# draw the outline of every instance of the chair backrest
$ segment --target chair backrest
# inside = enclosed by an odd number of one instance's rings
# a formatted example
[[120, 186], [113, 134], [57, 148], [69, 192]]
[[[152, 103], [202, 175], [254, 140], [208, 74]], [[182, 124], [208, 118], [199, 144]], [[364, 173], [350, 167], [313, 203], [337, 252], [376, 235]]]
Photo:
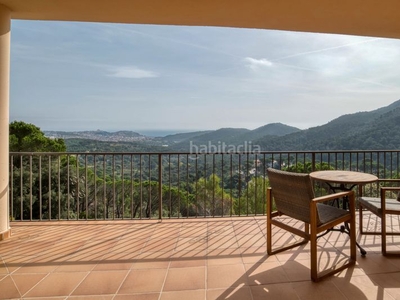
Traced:
[[[310, 223], [310, 202], [314, 197], [314, 192], [311, 179], [308, 174], [282, 171], [270, 168], [268, 168], [267, 172], [271, 188], [272, 188], [272, 195], [274, 199], [277, 210], [282, 213], [291, 217], [305, 222]], [[320, 222], [318, 214], [317, 216], [317, 223]]]

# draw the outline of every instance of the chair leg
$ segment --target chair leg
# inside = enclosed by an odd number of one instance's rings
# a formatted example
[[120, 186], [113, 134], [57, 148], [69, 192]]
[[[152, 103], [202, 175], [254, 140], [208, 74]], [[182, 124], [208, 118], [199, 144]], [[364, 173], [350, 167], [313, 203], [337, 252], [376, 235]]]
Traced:
[[319, 280], [318, 276], [318, 272], [317, 253], [317, 241], [316, 224], [311, 224], [310, 243], [310, 251], [311, 259], [310, 263], [311, 273], [311, 278], [315, 283]]
[[271, 189], [268, 189], [267, 192], [267, 216], [266, 233], [267, 251], [268, 255], [271, 255], [272, 253], [272, 227], [271, 223], [272, 215], [272, 194]]
[[350, 235], [349, 233], [350, 239], [350, 264], [355, 263], [356, 261], [356, 229], [355, 214], [355, 210], [353, 210], [354, 214], [351, 219], [349, 223], [350, 225]]
[[382, 210], [381, 225], [381, 247], [382, 255], [386, 256], [387, 255], [386, 242], [386, 236], [387, 238], [386, 229], [386, 215], [384, 210]]
[[363, 216], [362, 212], [363, 208], [361, 204], [359, 202], [359, 222], [360, 234], [364, 234], [363, 225]]

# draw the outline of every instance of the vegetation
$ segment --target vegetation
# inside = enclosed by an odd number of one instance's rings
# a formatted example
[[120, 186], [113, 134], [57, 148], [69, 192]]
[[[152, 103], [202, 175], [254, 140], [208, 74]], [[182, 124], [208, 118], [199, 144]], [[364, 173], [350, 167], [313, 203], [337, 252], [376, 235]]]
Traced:
[[21, 121], [15, 121], [9, 124], [9, 144], [10, 152], [62, 152], [66, 151], [66, 147], [65, 143], [63, 139], [52, 139], [45, 137], [44, 133], [40, 129], [40, 128], [32, 124], [25, 123]]

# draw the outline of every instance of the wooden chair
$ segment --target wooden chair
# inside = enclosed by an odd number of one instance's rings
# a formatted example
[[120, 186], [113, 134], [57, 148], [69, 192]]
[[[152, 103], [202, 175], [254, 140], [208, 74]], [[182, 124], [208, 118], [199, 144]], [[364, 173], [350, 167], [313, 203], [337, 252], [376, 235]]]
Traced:
[[[360, 234], [376, 234], [381, 235], [381, 247], [382, 255], [396, 255], [396, 256], [400, 255], [400, 251], [387, 251], [387, 235], [400, 235], [400, 232], [388, 231], [386, 220], [387, 215], [400, 215], [400, 203], [398, 199], [386, 198], [387, 192], [392, 191], [396, 191], [400, 193], [400, 187], [381, 187], [380, 194], [380, 198], [368, 197], [361, 197], [358, 199], [359, 207], [359, 212]], [[363, 209], [366, 209], [370, 211], [380, 218], [381, 218], [381, 231], [364, 231], [363, 222]]]
[[[310, 242], [311, 244], [311, 279], [315, 282], [340, 271], [355, 264], [356, 260], [355, 206], [355, 197], [353, 191], [342, 192], [315, 198], [311, 179], [308, 174], [294, 173], [277, 170], [271, 168], [267, 169], [270, 185], [267, 192], [267, 251], [269, 255], [273, 254]], [[350, 256], [348, 262], [342, 265], [336, 265], [332, 268], [318, 273], [317, 252], [317, 242], [318, 234], [324, 232], [346, 221], [350, 226]], [[272, 224], [297, 235], [303, 238], [303, 240], [272, 250]], [[349, 203], [349, 211], [345, 210], [329, 205], [322, 203], [342, 197], [348, 197]], [[285, 215], [291, 218], [304, 222], [304, 231], [293, 227], [287, 222], [283, 222], [277, 219], [280, 215]], [[272, 211], [275, 203], [276, 210]]]

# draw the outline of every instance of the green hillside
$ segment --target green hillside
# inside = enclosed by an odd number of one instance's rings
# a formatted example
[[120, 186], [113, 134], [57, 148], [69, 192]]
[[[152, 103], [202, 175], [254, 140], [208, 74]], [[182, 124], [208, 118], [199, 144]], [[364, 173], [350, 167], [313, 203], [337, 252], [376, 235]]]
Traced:
[[[384, 149], [388, 150], [400, 148], [400, 99], [390, 105], [370, 112], [361, 112], [344, 115], [323, 125], [303, 130], [279, 123], [268, 124], [253, 130], [241, 128], [223, 128], [213, 131], [200, 131], [170, 135], [164, 137], [156, 138], [137, 136], [137, 133], [123, 132], [109, 134], [105, 132], [87, 132], [79, 139], [64, 138], [68, 151], [113, 152], [187, 152], [192, 150], [190, 146], [212, 145], [217, 146], [222, 144], [229, 145], [240, 145], [251, 142], [253, 146], [258, 145], [265, 151], [294, 151], [317, 150], [377, 150]], [[85, 135], [92, 136], [94, 140], [99, 134], [105, 138], [121, 139], [117, 141], [96, 141], [85, 137]], [[124, 141], [130, 138], [134, 141]]]
[[400, 148], [400, 100], [388, 106], [369, 112], [361, 112], [353, 114], [344, 115], [324, 125], [304, 130], [281, 137], [265, 137], [254, 141], [253, 144], [259, 144], [263, 150], [283, 151], [294, 150], [361, 150], [396, 149]]

